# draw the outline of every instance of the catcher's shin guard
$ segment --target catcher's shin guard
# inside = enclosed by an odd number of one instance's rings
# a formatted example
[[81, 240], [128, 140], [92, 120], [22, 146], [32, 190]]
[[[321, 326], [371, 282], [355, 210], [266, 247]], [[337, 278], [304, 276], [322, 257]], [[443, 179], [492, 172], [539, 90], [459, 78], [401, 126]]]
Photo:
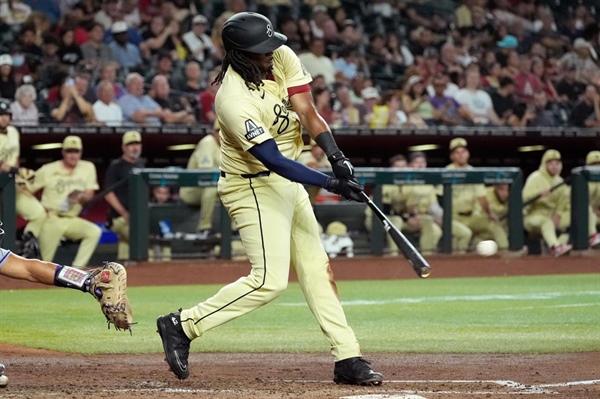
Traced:
[[189, 374], [188, 361], [190, 345], [191, 341], [185, 334], [181, 325], [180, 312], [175, 312], [157, 318], [157, 329], [162, 341], [166, 359], [172, 372], [181, 380], [188, 378]]

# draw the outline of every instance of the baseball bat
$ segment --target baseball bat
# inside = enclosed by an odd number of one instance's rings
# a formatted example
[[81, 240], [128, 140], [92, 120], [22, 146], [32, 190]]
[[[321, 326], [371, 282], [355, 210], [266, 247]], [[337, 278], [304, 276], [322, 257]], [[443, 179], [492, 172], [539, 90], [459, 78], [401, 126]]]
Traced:
[[[530, 199], [522, 203], [523, 208], [535, 202], [541, 198], [542, 196], [541, 194], [537, 194], [537, 195]], [[568, 183], [568, 178], [553, 186], [549, 189], [549, 192], [552, 192], [559, 188]], [[507, 213], [500, 217], [499, 221], [506, 219], [509, 215], [509, 213]]]
[[89, 201], [85, 203], [82, 209], [82, 211], [86, 211], [93, 205], [98, 201], [104, 197], [105, 195], [119, 187], [128, 181], [128, 175], [120, 180], [114, 183], [100, 192], [94, 195]]
[[418, 276], [422, 278], [427, 278], [431, 272], [431, 267], [428, 263], [401, 231], [395, 226], [391, 222], [388, 218], [366, 194], [362, 190], [359, 194], [362, 198], [372, 210], [377, 217], [383, 224], [384, 228], [393, 240], [406, 259], [407, 259]]

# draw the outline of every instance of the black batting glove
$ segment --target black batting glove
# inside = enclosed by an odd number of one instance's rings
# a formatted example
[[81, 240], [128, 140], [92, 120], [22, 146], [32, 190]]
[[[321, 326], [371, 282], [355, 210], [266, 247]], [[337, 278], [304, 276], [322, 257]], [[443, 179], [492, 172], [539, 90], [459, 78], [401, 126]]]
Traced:
[[325, 189], [336, 194], [340, 195], [347, 200], [351, 200], [359, 202], [363, 202], [362, 198], [359, 194], [364, 190], [364, 186], [358, 182], [355, 178], [349, 178], [351, 179], [329, 177], [326, 184]]
[[337, 178], [343, 179], [349, 179], [354, 178], [354, 168], [348, 158], [340, 151], [335, 153], [328, 157], [328, 159], [332, 166], [332, 170], [334, 174]]

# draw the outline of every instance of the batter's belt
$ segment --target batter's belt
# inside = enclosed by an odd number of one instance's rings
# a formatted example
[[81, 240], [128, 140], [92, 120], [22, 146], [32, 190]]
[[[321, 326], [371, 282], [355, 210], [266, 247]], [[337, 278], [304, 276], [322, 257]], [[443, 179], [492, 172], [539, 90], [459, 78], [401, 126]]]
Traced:
[[[267, 177], [269, 176], [271, 172], [267, 170], [268, 171], [262, 171], [255, 174], [245, 174], [237, 175], [229, 174], [229, 176], [239, 176], [243, 178], [250, 178], [263, 177]], [[224, 171], [220, 171], [220, 175], [225, 178], [228, 174]]]

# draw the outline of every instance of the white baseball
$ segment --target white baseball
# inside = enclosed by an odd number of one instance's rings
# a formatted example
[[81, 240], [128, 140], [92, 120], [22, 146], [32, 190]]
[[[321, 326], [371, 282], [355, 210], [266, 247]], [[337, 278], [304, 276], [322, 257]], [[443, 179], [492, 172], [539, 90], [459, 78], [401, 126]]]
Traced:
[[7, 386], [8, 384], [8, 377], [4, 375], [0, 375], [0, 388], [3, 388]]
[[498, 247], [496, 242], [492, 240], [486, 240], [479, 242], [476, 247], [476, 251], [478, 255], [484, 256], [486, 257], [495, 255], [497, 253]]

